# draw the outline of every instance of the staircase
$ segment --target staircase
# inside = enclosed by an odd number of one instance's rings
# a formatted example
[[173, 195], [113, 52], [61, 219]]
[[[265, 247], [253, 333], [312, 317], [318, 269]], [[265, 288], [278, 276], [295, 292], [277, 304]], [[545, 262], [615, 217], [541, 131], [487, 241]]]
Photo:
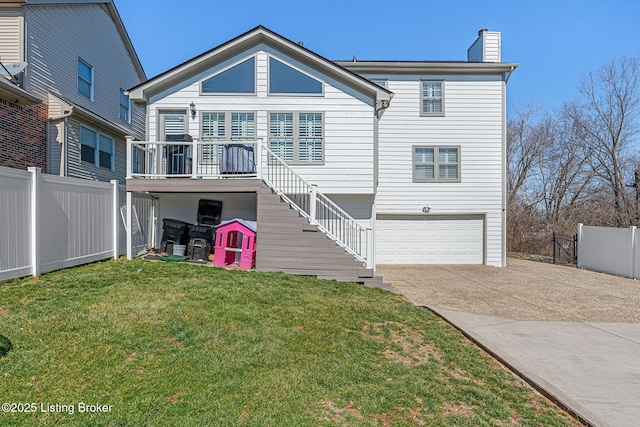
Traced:
[[376, 276], [372, 269], [368, 269], [363, 261], [358, 259], [337, 242], [329, 237], [315, 225], [311, 225], [308, 218], [304, 217], [292, 204], [273, 192], [271, 188], [265, 187], [257, 196], [257, 221], [259, 225], [256, 252], [256, 271], [280, 271], [292, 274], [309, 275], [324, 279], [361, 283], [369, 287], [391, 290], [391, 285], [383, 281], [382, 276]]

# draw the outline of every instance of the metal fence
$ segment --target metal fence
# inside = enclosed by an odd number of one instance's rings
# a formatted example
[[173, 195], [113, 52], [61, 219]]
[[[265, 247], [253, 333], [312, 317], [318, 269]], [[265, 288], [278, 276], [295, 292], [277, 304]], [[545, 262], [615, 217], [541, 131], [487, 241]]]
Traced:
[[[126, 235], [120, 211], [125, 201], [123, 190], [116, 181], [106, 183], [42, 174], [39, 168], [31, 168], [27, 171], [0, 167], [0, 280], [32, 275], [91, 262], [121, 255], [126, 250]], [[134, 249], [138, 250], [150, 244], [153, 209], [153, 204], [148, 195], [134, 194], [134, 204], [139, 220], [138, 232], [134, 234]]]
[[578, 235], [578, 267], [633, 278], [640, 278], [640, 234], [636, 227], [620, 228], [585, 226], [580, 223]]
[[569, 236], [560, 234], [554, 232], [552, 241], [553, 247], [553, 264], [577, 264], [578, 251], [577, 250], [577, 240], [578, 235]]

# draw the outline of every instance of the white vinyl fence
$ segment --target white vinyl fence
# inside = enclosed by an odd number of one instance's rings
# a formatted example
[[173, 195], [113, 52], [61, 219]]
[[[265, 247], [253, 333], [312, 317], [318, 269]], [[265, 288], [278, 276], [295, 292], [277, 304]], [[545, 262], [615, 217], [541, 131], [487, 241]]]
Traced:
[[636, 279], [640, 277], [640, 231], [636, 227], [620, 228], [585, 226], [580, 223], [578, 233], [578, 267]]
[[[0, 167], [0, 280], [30, 275], [37, 276], [44, 272], [65, 268], [112, 257], [116, 258], [126, 252], [126, 234], [123, 221], [122, 208], [126, 202], [125, 193], [116, 180], [106, 183], [42, 174], [39, 168], [31, 168], [27, 171]], [[148, 247], [151, 242], [153, 219], [153, 199], [150, 195], [136, 193], [133, 198], [136, 221], [133, 227], [133, 252]]]

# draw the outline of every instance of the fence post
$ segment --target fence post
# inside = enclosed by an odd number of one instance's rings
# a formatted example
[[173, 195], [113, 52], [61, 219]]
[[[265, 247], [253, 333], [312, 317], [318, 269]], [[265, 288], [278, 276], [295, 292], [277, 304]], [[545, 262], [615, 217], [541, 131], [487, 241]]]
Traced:
[[113, 207], [112, 213], [113, 215], [113, 222], [112, 220], [113, 228], [113, 257], [116, 261], [119, 257], [119, 245], [120, 235], [119, 230], [120, 210], [119, 185], [117, 180], [111, 180], [113, 195], [112, 193]]
[[311, 184], [310, 204], [309, 208], [310, 222], [311, 225], [317, 225], [317, 217], [316, 213], [317, 199], [317, 194], [318, 188], [317, 184]]
[[[583, 237], [583, 224], [579, 222], [578, 226], [577, 241], [577, 250], [578, 254], [581, 250], [581, 246]], [[577, 268], [581, 268], [580, 259], [581, 258], [577, 257], [577, 262], [576, 264]]]
[[631, 258], [632, 256], [631, 263], [631, 278], [635, 280], [636, 276], [636, 265], [635, 261], [636, 257], [635, 255], [636, 249], [637, 248], [635, 238], [637, 226], [632, 226], [630, 227], [631, 233]]
[[126, 197], [126, 247], [127, 260], [133, 260], [132, 223], [132, 211], [133, 207], [132, 192], [128, 191], [127, 190]]
[[552, 238], [553, 254], [553, 264], [556, 264], [556, 233], [555, 230], [552, 234]]
[[30, 206], [31, 210], [30, 221], [30, 242], [32, 271], [32, 275], [36, 277], [40, 276], [41, 272], [41, 262], [40, 241], [41, 235], [40, 224], [41, 198], [40, 194], [41, 188], [41, 168], [37, 167], [29, 167], [28, 170], [31, 174], [31, 195]]

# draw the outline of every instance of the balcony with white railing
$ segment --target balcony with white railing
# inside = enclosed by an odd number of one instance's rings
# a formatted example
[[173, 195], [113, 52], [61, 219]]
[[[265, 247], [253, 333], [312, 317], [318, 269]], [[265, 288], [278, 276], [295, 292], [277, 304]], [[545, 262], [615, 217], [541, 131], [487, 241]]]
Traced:
[[311, 184], [297, 173], [262, 141], [188, 141], [140, 142], [127, 138], [127, 180], [151, 179], [192, 178], [201, 182], [207, 179], [233, 179], [239, 184], [242, 179], [259, 180], [267, 185], [286, 202], [320, 230], [369, 268], [373, 267], [373, 240], [371, 228], [363, 226], [318, 189], [317, 185]]
[[127, 139], [127, 179], [140, 178], [192, 178], [196, 179], [219, 178], [255, 178], [259, 175], [258, 167], [260, 163], [258, 144], [255, 140], [251, 141], [182, 141], [144, 142]]

